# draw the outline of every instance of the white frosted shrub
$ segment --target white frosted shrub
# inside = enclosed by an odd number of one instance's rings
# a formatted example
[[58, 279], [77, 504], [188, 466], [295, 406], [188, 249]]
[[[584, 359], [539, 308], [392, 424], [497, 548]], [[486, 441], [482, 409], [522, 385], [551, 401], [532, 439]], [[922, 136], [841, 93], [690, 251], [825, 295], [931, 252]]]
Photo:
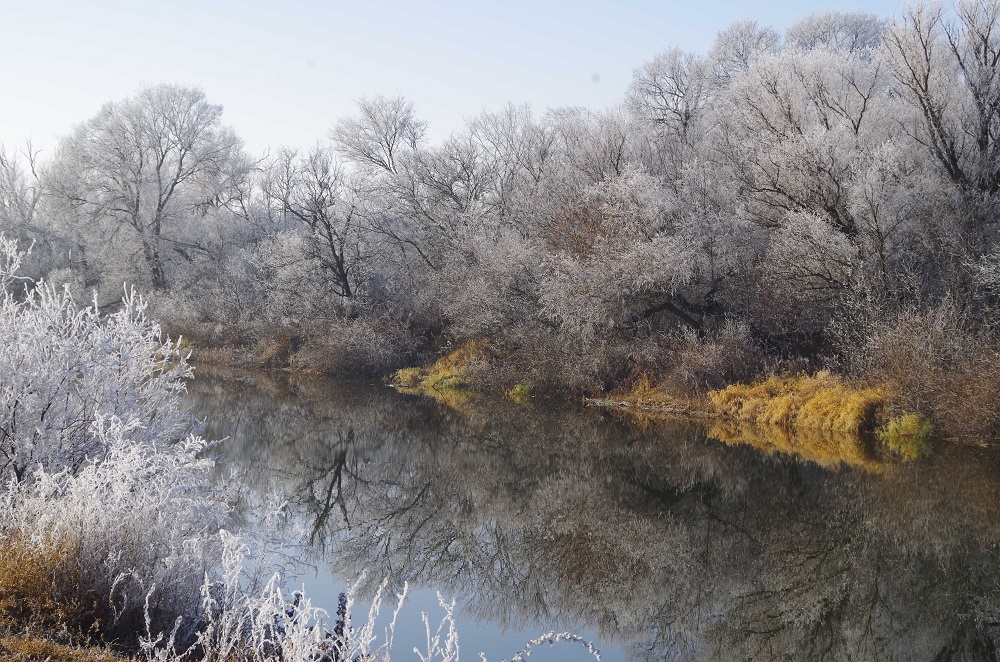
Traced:
[[691, 280], [695, 256], [692, 247], [684, 237], [674, 235], [664, 216], [664, 209], [655, 197], [659, 187], [652, 178], [640, 172], [630, 170], [621, 176], [590, 187], [583, 193], [579, 213], [566, 215], [559, 225], [554, 248], [545, 259], [540, 287], [541, 315], [561, 325], [562, 329], [588, 341], [605, 336], [616, 329], [634, 322], [650, 302], [674, 293]]
[[99, 627], [102, 637], [134, 637], [146, 608], [156, 623], [170, 625], [177, 615], [196, 615], [205, 570], [218, 564], [217, 531], [228, 510], [210, 481], [212, 462], [196, 458], [205, 443], [191, 434], [192, 419], [179, 407], [184, 378], [192, 374], [176, 343], [161, 339], [159, 326], [145, 316], [145, 302], [129, 290], [117, 311], [103, 318], [96, 305], [80, 308], [68, 293], [40, 282], [28, 290], [15, 275], [21, 256], [14, 244], [0, 236], [0, 277], [5, 288], [0, 295], [0, 407], [0, 589], [6, 610], [13, 599], [48, 625], [75, 628], [81, 632]]
[[[82, 628], [98, 622], [103, 637], [121, 641], [136, 637], [147, 611], [155, 628], [171, 628], [176, 617], [185, 616], [191, 628], [200, 603], [200, 589], [206, 574], [220, 558], [219, 527], [227, 521], [227, 509], [211, 483], [213, 461], [197, 458], [205, 442], [194, 436], [160, 449], [134, 440], [140, 424], [100, 415], [88, 431], [103, 454], [84, 463], [77, 471], [37, 469], [31, 481], [10, 481], [0, 497], [0, 545], [9, 559], [34, 564], [51, 579], [40, 590], [51, 591], [45, 598], [70, 606], [69, 619]], [[29, 603], [42, 596], [23, 595]]]
[[[136, 442], [159, 444], [182, 438], [190, 431], [191, 418], [179, 408], [184, 378], [192, 374], [176, 342], [161, 339], [159, 326], [145, 315], [145, 302], [133, 291], [127, 291], [119, 309], [103, 319], [96, 305], [79, 307], [66, 289], [60, 290], [41, 282], [19, 299], [17, 280], [5, 275], [6, 287], [0, 295], [0, 403], [0, 475], [28, 479], [36, 468], [51, 470], [79, 468], [85, 460], [104, 451], [101, 436], [91, 434], [90, 427], [99, 414], [139, 423], [129, 436]], [[16, 267], [11, 245], [5, 244], [0, 250], [5, 256], [0, 262]]]

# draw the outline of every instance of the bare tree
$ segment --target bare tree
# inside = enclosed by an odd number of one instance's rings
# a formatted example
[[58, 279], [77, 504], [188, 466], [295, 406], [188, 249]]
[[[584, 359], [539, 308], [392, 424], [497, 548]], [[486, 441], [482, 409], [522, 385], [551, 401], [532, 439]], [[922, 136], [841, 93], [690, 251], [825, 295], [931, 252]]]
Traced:
[[363, 98], [357, 102], [358, 116], [340, 120], [332, 132], [332, 137], [338, 150], [348, 160], [358, 165], [378, 168], [394, 173], [399, 171], [401, 154], [414, 150], [424, 136], [426, 125], [415, 117], [412, 103], [399, 96], [390, 98], [378, 95], [372, 98]]
[[0, 144], [0, 230], [11, 236], [15, 236], [29, 229], [33, 224], [42, 190], [38, 180], [36, 168], [38, 153], [29, 144], [21, 151], [10, 153]]
[[356, 296], [360, 278], [358, 262], [363, 241], [359, 235], [362, 231], [357, 207], [344, 197], [346, 175], [335, 160], [334, 152], [329, 147], [318, 146], [303, 155], [291, 150], [283, 150], [270, 166], [265, 184], [266, 195], [278, 206], [277, 212], [293, 219], [305, 229], [309, 256], [319, 262], [328, 276], [329, 287], [337, 296], [348, 298]]
[[202, 247], [183, 239], [176, 229], [227, 201], [227, 188], [233, 184], [233, 169], [245, 167], [241, 142], [232, 131], [221, 126], [222, 107], [208, 103], [202, 90], [172, 85], [160, 85], [141, 89], [138, 94], [119, 103], [108, 103], [98, 115], [77, 127], [60, 145], [50, 181], [53, 193], [67, 203], [94, 242], [107, 242], [125, 233], [137, 246], [154, 290], [167, 289], [167, 251], [190, 262]]

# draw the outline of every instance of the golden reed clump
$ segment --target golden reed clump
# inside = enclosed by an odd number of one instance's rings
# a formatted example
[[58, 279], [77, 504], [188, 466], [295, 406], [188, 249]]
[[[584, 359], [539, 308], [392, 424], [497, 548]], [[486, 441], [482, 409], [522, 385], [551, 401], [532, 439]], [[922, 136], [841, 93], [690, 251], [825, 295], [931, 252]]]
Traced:
[[469, 340], [438, 359], [427, 368], [407, 368], [396, 371], [390, 380], [396, 385], [416, 389], [432, 389], [459, 388], [466, 384], [468, 374], [481, 364], [489, 361], [488, 352], [489, 340], [485, 338]]
[[709, 393], [710, 400], [720, 415], [737, 421], [800, 430], [819, 430], [850, 433], [858, 433], [872, 430], [890, 404], [890, 395], [885, 388], [856, 388], [828, 372], [822, 371], [812, 375], [802, 375], [791, 377], [772, 377], [765, 381], [754, 385], [737, 384]]
[[[773, 377], [753, 385], [737, 384], [709, 393], [709, 399], [720, 417], [708, 434], [730, 445], [748, 444], [766, 451], [790, 454], [830, 467], [843, 463], [871, 471], [878, 470], [891, 457], [913, 460], [928, 454], [932, 430], [929, 422], [914, 413], [891, 415], [892, 393], [888, 387], [856, 387], [828, 372], [822, 371], [812, 375]], [[876, 448], [873, 440], [881, 444], [881, 449]]]

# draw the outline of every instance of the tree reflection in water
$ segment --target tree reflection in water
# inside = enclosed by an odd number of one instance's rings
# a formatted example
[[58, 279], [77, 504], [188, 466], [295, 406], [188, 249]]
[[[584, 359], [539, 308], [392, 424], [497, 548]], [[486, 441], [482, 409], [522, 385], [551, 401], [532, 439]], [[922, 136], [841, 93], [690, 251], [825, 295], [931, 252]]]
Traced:
[[465, 610], [505, 628], [586, 628], [624, 647], [634, 659], [994, 660], [1000, 619], [1000, 457], [984, 450], [951, 446], [941, 448], [933, 458], [871, 474], [848, 468], [833, 471], [805, 462], [712, 441], [694, 424], [636, 426], [603, 411], [533, 407], [490, 401], [456, 410], [377, 386], [315, 382], [289, 383], [245, 375], [202, 377], [190, 384], [190, 404], [209, 421], [208, 437], [229, 437], [220, 447], [226, 471], [237, 471], [247, 487], [246, 504], [260, 503], [260, 495], [275, 491], [287, 497], [294, 520], [305, 525], [313, 550], [337, 565], [337, 574], [432, 587], [465, 601]]

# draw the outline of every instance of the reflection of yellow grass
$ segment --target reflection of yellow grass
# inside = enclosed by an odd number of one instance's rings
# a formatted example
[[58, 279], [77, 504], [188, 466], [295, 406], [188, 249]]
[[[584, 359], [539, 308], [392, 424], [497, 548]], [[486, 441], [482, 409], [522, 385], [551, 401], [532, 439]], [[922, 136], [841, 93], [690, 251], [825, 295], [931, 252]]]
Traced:
[[793, 377], [773, 377], [761, 383], [752, 385], [737, 384], [709, 393], [710, 400], [721, 415], [739, 421], [800, 430], [818, 430], [857, 433], [874, 428], [877, 419], [890, 403], [887, 391], [879, 388], [856, 388], [848, 385], [841, 379], [824, 371], [816, 374]]
[[521, 405], [532, 405], [531, 385], [522, 382], [516, 384], [506, 392], [507, 397], [514, 402]]
[[793, 431], [784, 426], [772, 424], [757, 424], [739, 421], [719, 420], [710, 427], [708, 435], [728, 445], [748, 445], [769, 453], [777, 452], [795, 456], [829, 468], [835, 468], [843, 464], [870, 471], [879, 471], [886, 465], [875, 457], [859, 433], [827, 429], [801, 429]]
[[477, 398], [476, 394], [466, 390], [447, 386], [440, 388], [414, 387], [414, 388], [396, 385], [396, 390], [402, 393], [431, 397], [437, 402], [463, 413]]

